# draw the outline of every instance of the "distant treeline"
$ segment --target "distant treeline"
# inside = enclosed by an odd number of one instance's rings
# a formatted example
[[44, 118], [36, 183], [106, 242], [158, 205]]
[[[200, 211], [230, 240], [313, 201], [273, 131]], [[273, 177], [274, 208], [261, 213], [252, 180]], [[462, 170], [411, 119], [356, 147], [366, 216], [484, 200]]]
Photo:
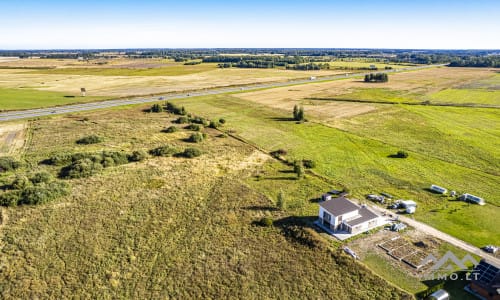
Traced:
[[216, 62], [224, 65], [229, 64], [235, 67], [241, 67], [272, 68], [277, 66], [298, 65], [312, 63], [322, 63], [337, 60], [363, 59], [375, 62], [414, 64], [450, 64], [450, 66], [479, 67], [499, 67], [500, 50], [422, 50], [416, 49], [412, 50], [406, 49], [340, 49], [332, 48], [328, 49], [288, 48], [261, 48], [257, 49], [237, 48], [218, 48], [206, 49], [131, 49], [53, 50], [0, 50], [0, 56], [55, 58], [74, 58], [81, 57], [85, 59], [100, 58], [110, 58], [121, 56], [132, 58], [168, 58], [180, 62], [185, 62], [200, 58], [204, 62]]
[[498, 56], [475, 57], [461, 57], [463, 58], [453, 60], [449, 65], [451, 67], [488, 67], [499, 68], [500, 66], [500, 55]]
[[202, 61], [208, 63], [219, 62], [219, 68], [226, 68], [234, 67], [241, 68], [266, 68], [285, 67], [286, 69], [301, 70], [314, 70], [329, 69], [330, 65], [327, 63], [314, 63], [319, 60], [315, 59], [311, 59], [307, 57], [297, 56], [259, 56], [250, 55], [246, 56], [215, 56], [205, 57]]

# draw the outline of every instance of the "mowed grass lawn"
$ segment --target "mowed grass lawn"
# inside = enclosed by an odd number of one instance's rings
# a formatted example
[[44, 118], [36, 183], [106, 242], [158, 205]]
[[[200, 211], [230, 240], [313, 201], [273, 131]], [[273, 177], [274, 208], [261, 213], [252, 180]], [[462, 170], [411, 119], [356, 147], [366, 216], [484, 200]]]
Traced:
[[46, 107], [86, 102], [90, 102], [108, 99], [110, 97], [95, 96], [81, 97], [83, 96], [68, 93], [45, 91], [31, 89], [9, 88], [0, 88], [0, 110], [11, 110], [26, 109]]
[[[500, 211], [499, 193], [497, 187], [500, 182], [498, 176], [484, 172], [479, 167], [471, 168], [428, 155], [428, 151], [410, 151], [410, 157], [404, 160], [387, 157], [402, 148], [396, 143], [390, 144], [368, 137], [314, 123], [298, 124], [289, 120], [289, 114], [227, 96], [217, 96], [182, 100], [177, 102], [197, 113], [222, 116], [229, 120], [227, 127], [243, 138], [269, 151], [283, 148], [289, 152], [288, 159], [314, 159], [317, 164], [315, 171], [347, 186], [355, 197], [363, 199], [365, 194], [385, 191], [403, 198], [415, 199], [419, 204], [419, 210], [415, 217], [453, 235], [478, 246], [500, 240], [500, 233], [495, 230]], [[483, 207], [470, 205], [431, 194], [425, 190], [432, 184], [440, 184], [450, 188], [482, 196], [489, 204]], [[435, 147], [431, 141], [428, 147]], [[399, 139], [409, 139], [405, 135]], [[474, 230], [474, 234], [470, 235], [470, 230]]]

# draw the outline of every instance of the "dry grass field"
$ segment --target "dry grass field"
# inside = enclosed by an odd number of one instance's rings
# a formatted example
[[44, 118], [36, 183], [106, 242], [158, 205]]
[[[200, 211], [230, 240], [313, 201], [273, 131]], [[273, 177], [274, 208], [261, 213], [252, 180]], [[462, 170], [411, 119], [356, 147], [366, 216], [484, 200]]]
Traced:
[[[0, 63], [0, 87], [6, 91], [5, 99], [6, 103], [10, 101], [9, 97], [15, 98], [15, 91], [30, 90], [55, 93], [64, 93], [64, 95], [75, 96], [79, 95], [80, 88], [85, 87], [87, 91], [87, 95], [91, 101], [107, 98], [145, 95], [193, 90], [227, 86], [284, 81], [312, 76], [320, 76], [337, 74], [342, 72], [333, 70], [313, 71], [300, 71], [273, 69], [218, 69], [215, 64], [185, 65], [168, 60], [130, 60], [122, 59], [112, 60], [104, 65], [96, 65], [74, 60], [32, 59], [20, 60]], [[11, 103], [5, 108], [12, 109], [30, 108], [55, 105], [53, 101], [43, 99], [52, 95], [39, 94], [39, 104], [28, 102], [17, 105]], [[66, 99], [68, 103], [72, 103], [75, 99]], [[59, 103], [64, 104], [63, 98]], [[37, 68], [51, 68], [49, 69], [35, 69]]]
[[15, 123], [11, 124], [7, 123], [0, 123], [0, 156], [10, 156], [14, 155], [15, 156], [19, 155], [18, 151], [24, 146], [26, 137], [26, 123]]

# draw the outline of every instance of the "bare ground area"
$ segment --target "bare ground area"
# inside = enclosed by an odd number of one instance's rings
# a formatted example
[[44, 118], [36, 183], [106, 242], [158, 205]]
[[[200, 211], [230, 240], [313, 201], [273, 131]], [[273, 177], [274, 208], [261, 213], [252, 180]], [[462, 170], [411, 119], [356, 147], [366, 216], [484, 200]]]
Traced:
[[26, 123], [20, 123], [16, 124], [0, 124], [0, 156], [5, 155], [15, 155], [17, 151], [23, 147], [25, 142], [26, 136]]

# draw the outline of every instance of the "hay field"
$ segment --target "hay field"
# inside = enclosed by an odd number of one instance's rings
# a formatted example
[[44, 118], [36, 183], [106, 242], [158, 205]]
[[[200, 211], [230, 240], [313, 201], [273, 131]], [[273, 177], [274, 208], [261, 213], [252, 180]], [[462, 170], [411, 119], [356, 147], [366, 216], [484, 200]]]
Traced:
[[[312, 76], [332, 75], [340, 71], [301, 71], [270, 69], [217, 69], [214, 64], [205, 64], [190, 66], [175, 64], [159, 68], [140, 68], [137, 64], [132, 68], [124, 68], [115, 65], [107, 67], [87, 68], [61, 68], [46, 70], [16, 69], [0, 69], [0, 87], [6, 92], [1, 96], [5, 106], [0, 103], [0, 109], [22, 109], [51, 106], [55, 105], [53, 98], [64, 96], [78, 96], [81, 87], [86, 87], [88, 97], [80, 99], [58, 99], [56, 104], [62, 104], [93, 101], [112, 98], [166, 93], [227, 86], [284, 81]], [[47, 93], [36, 95], [38, 101], [34, 103], [30, 101], [18, 101], [17, 93], [22, 93], [22, 89]], [[172, 64], [170, 61], [165, 64]]]
[[[272, 298], [278, 295], [287, 298], [301, 298], [305, 294], [314, 298], [334, 298], [340, 294], [355, 299], [412, 299], [408, 294], [390, 285], [328, 243], [309, 227], [310, 214], [297, 215], [293, 207], [289, 212], [274, 209], [274, 200], [247, 184], [247, 179], [270, 160], [268, 156], [233, 138], [220, 138], [217, 130], [205, 129], [209, 139], [198, 145], [205, 153], [194, 159], [172, 158], [150, 158], [143, 162], [108, 168], [98, 175], [85, 179], [69, 180], [72, 190], [70, 195], [45, 205], [2, 209], [2, 220], [0, 248], [0, 297], [5, 298], [63, 298], [75, 295], [84, 298]], [[173, 115], [142, 113], [143, 107], [133, 107], [48, 118], [32, 122], [33, 137], [26, 149], [24, 160], [30, 167], [19, 172], [47, 171], [55, 175], [59, 167], [39, 165], [39, 161], [53, 153], [86, 151], [147, 149], [166, 144], [186, 147], [182, 139], [190, 133], [183, 129], [173, 134], [160, 133], [161, 128], [172, 125]], [[105, 138], [102, 144], [84, 146], [75, 144], [75, 140], [91, 132]], [[264, 216], [275, 218], [276, 226], [262, 227], [252, 224]], [[298, 188], [311, 185], [309, 179], [294, 181]], [[0, 175], [2, 183], [8, 182], [14, 175], [9, 173]], [[300, 202], [303, 207], [316, 208], [316, 204], [305, 200]], [[300, 199], [294, 193], [289, 192], [290, 199]], [[339, 275], [331, 278], [332, 271]]]
[[26, 123], [0, 123], [0, 156], [19, 156], [20, 153], [18, 151], [24, 146], [27, 134], [26, 129]]

